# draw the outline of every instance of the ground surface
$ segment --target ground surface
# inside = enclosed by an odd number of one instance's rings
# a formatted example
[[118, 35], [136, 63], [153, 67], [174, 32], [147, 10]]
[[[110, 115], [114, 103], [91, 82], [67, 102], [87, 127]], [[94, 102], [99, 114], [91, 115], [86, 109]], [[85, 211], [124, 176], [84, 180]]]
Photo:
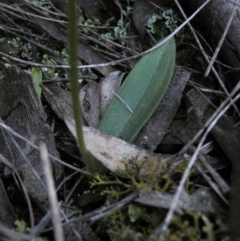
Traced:
[[[221, 52], [214, 64], [215, 70], [204, 76], [209, 63], [205, 62], [204, 55], [213, 56], [216, 46], [211, 35], [204, 30], [199, 18], [194, 19], [193, 26], [200, 34], [203, 50], [199, 46], [193, 33], [186, 27], [175, 33], [176, 57], [173, 78], [161, 102], [157, 107], [152, 117], [131, 144], [119, 139], [103, 135], [93, 129], [88, 129], [84, 132], [92, 135], [90, 141], [96, 155], [104, 153], [102, 162], [105, 167], [108, 160], [112, 160], [112, 172], [101, 175], [91, 174], [86, 168], [74, 137], [66, 126], [67, 120], [74, 120], [71, 106], [68, 43], [67, 5], [62, 1], [0, 1], [0, 53], [1, 57], [0, 94], [0, 167], [1, 171], [0, 188], [0, 236], [6, 240], [42, 240], [160, 240], [161, 236], [164, 240], [231, 240], [239, 240], [239, 210], [238, 184], [239, 168], [238, 161], [240, 157], [239, 148], [240, 137], [238, 125], [239, 119], [238, 87], [233, 66], [228, 66]], [[152, 4], [144, 1], [93, 1], [87, 0], [78, 4], [79, 43], [77, 52], [79, 57], [79, 66], [94, 65], [79, 69], [79, 82], [84, 92], [81, 98], [82, 110], [86, 126], [96, 127], [104, 114], [97, 114], [104, 104], [97, 101], [106, 97], [106, 88], [116, 88], [105, 84], [118, 80], [119, 85], [142, 57], [138, 55], [154, 46], [165, 37], [169, 35], [184, 21], [175, 2], [154, 0]], [[50, 156], [52, 174], [47, 173], [46, 163], [40, 158], [38, 146], [44, 154], [43, 141], [46, 145]], [[114, 161], [119, 159], [123, 168], [122, 172]], [[117, 155], [115, 148], [107, 145], [123, 147]], [[57, 194], [58, 204], [48, 192]], [[147, 72], [150, 68], [150, 61], [142, 69]], [[218, 115], [224, 112], [225, 116], [217, 122]], [[54, 215], [54, 206], [61, 217]], [[50, 180], [54, 180], [55, 186], [51, 186]], [[193, 9], [185, 8], [188, 14]], [[171, 52], [165, 55], [166, 62]], [[111, 64], [97, 65], [111, 62]], [[140, 156], [144, 156], [143, 163]]]

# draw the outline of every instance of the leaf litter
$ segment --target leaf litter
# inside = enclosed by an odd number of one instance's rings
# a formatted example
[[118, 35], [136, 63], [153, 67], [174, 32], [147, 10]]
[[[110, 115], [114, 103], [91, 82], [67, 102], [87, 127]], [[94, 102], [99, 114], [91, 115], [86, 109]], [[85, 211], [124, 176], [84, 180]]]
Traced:
[[[113, 240], [145, 240], [158, 233], [158, 226], [165, 223], [166, 210], [171, 210], [175, 192], [187, 164], [195, 150], [191, 149], [182, 156], [177, 155], [180, 149], [194, 137], [194, 146], [200, 142], [196, 137], [215, 108], [225, 97], [218, 89], [218, 84], [212, 75], [207, 78], [202, 77], [204, 72], [201, 68], [200, 53], [178, 41], [178, 50], [189, 49], [194, 53], [180, 63], [185, 68], [175, 68], [175, 73], [167, 93], [149, 122], [141, 131], [133, 145], [115, 137], [109, 136], [93, 128], [84, 127], [89, 151], [93, 153], [112, 171], [112, 175], [99, 177], [91, 181], [78, 172], [74, 173], [69, 167], [64, 167], [64, 176], [62, 176], [62, 167], [56, 162], [52, 160], [52, 166], [58, 188], [58, 198], [63, 201], [61, 208], [68, 215], [63, 218], [65, 226], [70, 218], [73, 226], [64, 228], [66, 240], [103, 240], [107, 235]], [[39, 101], [30, 76], [24, 72], [33, 61], [40, 62], [42, 52], [48, 53], [47, 63], [66, 64], [56, 52], [67, 46], [66, 31], [67, 27], [64, 14], [51, 7], [52, 12], [39, 11], [39, 7], [30, 4], [24, 1], [21, 6], [24, 12], [22, 22], [28, 22], [27, 27], [33, 29], [43, 42], [38, 42], [28, 32], [21, 33], [22, 41], [29, 40], [30, 45], [35, 46], [39, 54], [33, 53], [23, 43], [21, 52], [15, 51], [17, 59], [2, 60], [1, 66], [19, 64], [18, 69], [12, 68], [2, 72], [5, 77], [1, 81], [0, 110], [2, 121], [37, 146], [41, 139], [47, 143], [49, 153], [74, 166], [75, 171], [84, 167], [74, 139], [60, 119], [64, 120], [74, 133], [74, 125], [71, 108], [71, 100], [68, 83], [62, 82], [42, 85], [42, 102]], [[226, 220], [226, 207], [230, 174], [228, 160], [235, 166], [231, 185], [230, 214], [231, 224], [236, 220], [238, 201], [236, 186], [238, 166], [233, 163], [237, 163], [239, 131], [235, 125], [239, 120], [231, 108], [226, 114], [227, 120], [223, 119], [212, 130], [213, 137], [208, 137], [196, 163], [177, 203], [175, 215], [169, 228], [165, 233], [165, 240], [174, 240], [174, 233], [188, 240], [188, 232], [198, 240], [205, 236], [209, 240], [220, 240], [224, 237], [228, 237], [228, 220]], [[127, 3], [122, 3], [111, 7], [106, 3], [102, 6], [98, 0], [92, 15], [88, 8], [95, 1], [89, 1], [89, 5], [82, 0], [82, 35], [80, 33], [79, 54], [82, 63], [97, 64], [117, 60], [116, 52], [125, 57], [146, 49], [154, 45], [158, 36], [148, 32], [143, 28], [150, 14], [139, 10], [136, 2], [133, 6], [133, 15], [125, 15], [121, 12]], [[51, 237], [42, 233], [51, 230], [50, 212], [46, 205], [46, 193], [42, 180], [42, 169], [38, 153], [23, 141], [16, 140], [1, 126], [1, 160], [3, 167], [2, 181], [6, 186], [12, 172], [17, 177], [23, 190], [22, 198], [27, 200], [27, 212], [17, 213], [18, 217], [23, 216], [32, 229], [32, 235], [44, 237], [51, 241]], [[103, 40], [100, 36], [114, 36], [111, 27], [118, 24], [111, 16], [120, 19], [126, 16], [122, 24], [134, 23], [141, 37]], [[135, 63], [127, 60], [114, 66], [95, 67], [93, 72], [81, 71], [80, 76], [97, 74], [99, 79], [109, 78], [115, 71], [128, 72]], [[68, 69], [57, 70], [52, 69], [53, 76], [43, 70], [43, 79], [68, 79]], [[10, 3], [2, 6], [2, 14], [9, 13], [14, 23], [20, 17]], [[96, 94], [103, 85], [96, 82], [87, 85], [83, 77], [83, 90], [90, 91], [88, 85], [96, 86], [89, 96], [100, 97]], [[6, 197], [2, 188], [0, 197], [10, 209], [9, 204], [16, 208], [8, 189]], [[19, 233], [12, 233], [0, 226], [1, 236], [14, 240]], [[19, 33], [7, 27], [6, 21], [1, 20], [4, 30], [14, 36]], [[228, 79], [229, 73], [217, 62], [218, 71]], [[98, 111], [102, 107], [97, 107], [96, 101], [88, 97], [87, 101]], [[94, 39], [101, 39], [103, 44], [100, 48], [91, 38], [92, 30]], [[156, 5], [167, 7], [160, 1], [153, 1], [152, 9], [156, 9]], [[95, 127], [100, 118], [91, 125], [92, 117], [86, 118], [86, 123]], [[79, 194], [83, 203], [88, 203], [83, 207], [77, 206]], [[59, 1], [52, 1], [55, 6], [66, 9]], [[23, 50], [28, 54], [28, 62], [20, 55]], [[32, 208], [41, 210], [36, 218], [32, 212]], [[16, 219], [16, 209], [9, 214], [12, 220]], [[10, 50], [4, 47], [0, 51], [8, 55]], [[6, 214], [1, 212], [0, 221], [6, 220]], [[103, 18], [102, 10], [108, 13], [109, 19]], [[27, 15], [33, 14], [50, 18], [46, 19]], [[99, 221], [95, 227], [88, 224], [97, 220]], [[10, 221], [4, 224], [12, 229], [13, 225]], [[99, 18], [99, 24], [93, 21], [93, 16]], [[97, 192], [97, 187], [103, 185], [103, 191]], [[102, 198], [97, 198], [100, 192], [106, 193]], [[60, 22], [48, 21], [59, 17]], [[129, 33], [137, 34], [129, 26]], [[18, 189], [16, 185], [12, 195], [16, 194]], [[65, 142], [64, 148], [57, 144]], [[106, 32], [101, 27], [101, 23], [106, 27]], [[43, 222], [43, 213], [48, 218]], [[143, 232], [139, 232], [144, 227], [149, 227]], [[126, 31], [118, 26], [118, 31]], [[111, 86], [112, 93], [117, 92]], [[145, 222], [152, 219], [157, 222]], [[214, 229], [210, 222], [215, 222]], [[93, 195], [87, 195], [88, 190]], [[44, 225], [39, 225], [41, 219]], [[46, 33], [50, 34], [46, 40]], [[201, 213], [196, 215], [195, 210]], [[19, 65], [21, 57], [23, 62]], [[54, 15], [56, 10], [59, 15]], [[10, 70], [11, 76], [7, 74]], [[98, 201], [94, 202], [93, 197]], [[167, 162], [159, 161], [163, 159]]]

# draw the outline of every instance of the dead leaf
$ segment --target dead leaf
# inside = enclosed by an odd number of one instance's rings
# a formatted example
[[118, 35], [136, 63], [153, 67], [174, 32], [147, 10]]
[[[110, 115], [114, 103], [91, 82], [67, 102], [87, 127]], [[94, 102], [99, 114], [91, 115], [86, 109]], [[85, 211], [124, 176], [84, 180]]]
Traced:
[[[152, 165], [155, 165], [155, 169], [156, 175], [161, 173], [162, 164], [167, 161], [168, 163], [172, 163], [172, 169], [177, 162], [173, 162], [176, 156], [172, 155], [167, 155], [156, 154], [149, 152], [134, 145], [130, 144], [123, 140], [106, 134], [96, 129], [89, 127], [83, 127], [85, 141], [86, 147], [91, 154], [96, 158], [107, 168], [114, 173], [122, 177], [127, 178], [126, 168], [125, 164], [127, 164], [129, 169], [134, 173], [137, 172], [134, 162], [137, 158], [138, 164], [142, 166], [140, 173], [141, 176], [146, 177], [150, 175], [149, 170], [152, 170]], [[76, 133], [74, 121], [65, 114], [64, 120], [68, 128], [75, 137], [76, 139]]]
[[[39, 100], [30, 75], [23, 71], [19, 71], [15, 66], [8, 69], [5, 69], [4, 78], [0, 80], [0, 87], [1, 91], [0, 100], [0, 118], [2, 118], [4, 123], [18, 133], [34, 143], [37, 146], [42, 140], [47, 144], [49, 153], [58, 158], [58, 154], [55, 145], [53, 134], [49, 126], [45, 122], [46, 117], [41, 104], [40, 100]], [[13, 138], [12, 135], [2, 128], [1, 127], [0, 136], [0, 143], [4, 143], [4, 145], [0, 145], [0, 154], [10, 162], [14, 164], [19, 173], [22, 173], [22, 180], [31, 197], [38, 203], [46, 201], [46, 191], [39, 179], [43, 175], [38, 151], [29, 146], [26, 142]], [[54, 178], [59, 179], [62, 173], [61, 165], [57, 163], [53, 163], [53, 167], [56, 177]], [[4, 171], [5, 176], [9, 174], [11, 170], [5, 166]], [[39, 177], [36, 177], [35, 173], [37, 173]], [[26, 163], [28, 159], [30, 164]], [[32, 169], [36, 172], [34, 173]]]
[[82, 114], [84, 119], [87, 123], [88, 125], [96, 128], [98, 125], [100, 121], [100, 109], [99, 90], [99, 84], [95, 82], [91, 82], [83, 86], [80, 90], [79, 95], [79, 99], [81, 107]]
[[43, 90], [42, 88], [43, 93], [49, 104], [56, 114], [62, 119], [64, 119], [64, 114], [69, 116], [69, 117], [73, 118], [72, 106], [71, 99], [71, 94], [70, 92], [63, 89], [55, 84], [51, 83], [52, 84], [47, 84], [43, 85]]
[[99, 0], [79, 0], [80, 7], [81, 6], [84, 10], [85, 14], [89, 17], [93, 18], [102, 19], [103, 16], [102, 15], [100, 12], [101, 8], [102, 8], [101, 1]]
[[101, 117], [102, 117], [111, 101], [115, 94], [119, 88], [121, 84], [124, 74], [119, 71], [115, 71], [111, 73], [106, 77], [101, 80], [99, 84], [100, 86], [100, 99]]
[[[221, 206], [218, 204], [216, 196], [213, 192], [209, 190], [204, 188], [200, 188], [192, 193], [193, 194], [189, 194], [184, 191], [182, 193], [178, 202], [177, 206], [176, 211], [181, 214], [182, 210], [187, 211], [199, 211], [204, 213], [207, 214], [219, 213], [219, 209], [217, 209]], [[154, 207], [169, 209], [171, 206], [174, 195], [169, 193], [157, 191], [158, 190], [140, 190], [139, 195], [139, 196], [135, 201], [142, 204]]]
[[92, 82], [85, 85], [80, 89], [79, 97], [83, 116], [89, 126], [96, 127], [97, 127], [100, 121], [101, 117], [105, 111], [107, 107], [111, 101], [114, 95], [114, 93], [116, 93], [120, 86], [123, 75], [120, 71], [116, 71], [111, 73], [106, 77], [101, 80], [100, 83]]
[[187, 116], [184, 117], [186, 118], [177, 118], [173, 122], [170, 128], [170, 133], [165, 136], [161, 144], [181, 144], [193, 138], [193, 137], [202, 126], [201, 119], [204, 112], [208, 106], [209, 102], [206, 97], [211, 98], [212, 94], [210, 93], [204, 93], [205, 97], [197, 91], [194, 89], [190, 89], [187, 93], [185, 97], [185, 101], [187, 106], [188, 111]]
[[15, 228], [14, 223], [17, 218], [16, 214], [14, 213], [13, 208], [10, 202], [9, 201], [5, 188], [2, 182], [1, 177], [0, 179], [0, 204], [1, 202], [0, 209], [0, 222], [7, 226], [11, 229]]

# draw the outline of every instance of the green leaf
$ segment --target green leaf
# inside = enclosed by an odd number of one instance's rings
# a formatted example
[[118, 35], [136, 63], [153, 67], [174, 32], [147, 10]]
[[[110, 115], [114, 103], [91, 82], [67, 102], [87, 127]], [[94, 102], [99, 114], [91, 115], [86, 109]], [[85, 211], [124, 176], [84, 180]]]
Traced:
[[[175, 63], [175, 54], [176, 50], [174, 38], [171, 39], [156, 49], [141, 58], [129, 74], [108, 107], [99, 125], [99, 129], [109, 134], [123, 139], [130, 142], [134, 140], [134, 139], [153, 113], [167, 89], [172, 77]], [[131, 112], [129, 109], [130, 106]]]
[[42, 81], [42, 72], [40, 68], [38, 67], [31, 67], [31, 72], [35, 87], [36, 90], [39, 97], [41, 96], [41, 93], [42, 89], [40, 85], [41, 85]]
[[141, 219], [141, 217], [146, 210], [143, 208], [141, 208], [135, 205], [131, 204], [128, 207], [128, 214], [131, 222], [136, 222], [140, 217]]
[[27, 228], [27, 224], [22, 220], [17, 220], [13, 223], [16, 225], [16, 231], [20, 232], [21, 233], [25, 233], [25, 232]]

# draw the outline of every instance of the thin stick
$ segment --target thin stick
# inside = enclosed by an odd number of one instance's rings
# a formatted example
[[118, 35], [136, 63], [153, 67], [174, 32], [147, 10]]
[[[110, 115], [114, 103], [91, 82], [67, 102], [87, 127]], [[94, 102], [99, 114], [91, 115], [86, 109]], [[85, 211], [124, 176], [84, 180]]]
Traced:
[[116, 93], [112, 90], [111, 91], [119, 100], [125, 104], [125, 105], [129, 110], [133, 115], [133, 111], [132, 110], [126, 102]]
[[54, 232], [55, 240], [62, 241], [64, 241], [64, 237], [63, 230], [61, 223], [61, 219], [56, 192], [56, 189], [54, 184], [54, 180], [52, 174], [50, 161], [48, 157], [48, 153], [46, 144], [45, 143], [41, 143], [39, 147], [40, 153], [40, 158], [42, 162], [44, 177], [46, 184], [48, 197], [51, 211], [51, 218], [54, 229]]
[[204, 75], [206, 77], [207, 77], [211, 69], [213, 64], [215, 61], [218, 54], [227, 34], [233, 19], [233, 17], [236, 11], [237, 7], [236, 4], [235, 6], [230, 17], [226, 27], [220, 40], [214, 54], [212, 58]]
[[[67, 226], [72, 223], [87, 221], [89, 221], [92, 223], [93, 223], [101, 219], [110, 215], [116, 211], [127, 205], [127, 204], [131, 202], [138, 197], [138, 192], [133, 192], [127, 196], [119, 201], [119, 202], [112, 204], [109, 206], [103, 207], [93, 211], [87, 213], [77, 218], [73, 218], [68, 221], [63, 223], [62, 226]], [[48, 228], [44, 230], [45, 232], [50, 231], [52, 231], [52, 228]]]

